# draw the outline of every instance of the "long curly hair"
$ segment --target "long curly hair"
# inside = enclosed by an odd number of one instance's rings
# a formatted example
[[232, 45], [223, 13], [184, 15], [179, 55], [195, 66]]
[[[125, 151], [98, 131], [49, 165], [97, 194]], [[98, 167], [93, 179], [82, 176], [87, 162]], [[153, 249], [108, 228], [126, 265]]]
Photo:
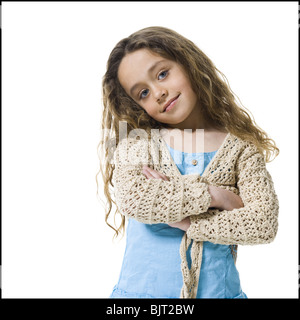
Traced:
[[[174, 31], [164, 27], [155, 26], [142, 29], [119, 41], [110, 54], [107, 64], [107, 68], [102, 83], [102, 91], [103, 107], [101, 133], [101, 140], [97, 148], [100, 161], [100, 168], [96, 177], [98, 195], [98, 185], [97, 176], [101, 171], [104, 187], [104, 194], [107, 200], [107, 204], [105, 208], [105, 221], [115, 232], [115, 237], [125, 229], [125, 217], [121, 215], [121, 224], [115, 228], [109, 223], [108, 219], [112, 209], [112, 203], [116, 204], [111, 196], [113, 184], [112, 180], [114, 165], [111, 161], [114, 149], [119, 144], [119, 121], [127, 122], [127, 132], [137, 128], [144, 129], [148, 134], [152, 128], [162, 129], [164, 125], [150, 117], [143, 108], [138, 105], [132, 98], [128, 96], [120, 84], [118, 77], [119, 66], [124, 56], [139, 49], [145, 48], [163, 57], [179, 63], [185, 70], [189, 78], [193, 90], [198, 97], [201, 113], [207, 123], [212, 124], [216, 128], [225, 129], [236, 136], [254, 143], [264, 156], [266, 162], [270, 162], [273, 155], [273, 159], [280, 153], [275, 143], [256, 123], [251, 114], [241, 103], [230, 87], [227, 79], [223, 73], [219, 71], [210, 59], [191, 41]], [[114, 217], [120, 213], [117, 208]]]

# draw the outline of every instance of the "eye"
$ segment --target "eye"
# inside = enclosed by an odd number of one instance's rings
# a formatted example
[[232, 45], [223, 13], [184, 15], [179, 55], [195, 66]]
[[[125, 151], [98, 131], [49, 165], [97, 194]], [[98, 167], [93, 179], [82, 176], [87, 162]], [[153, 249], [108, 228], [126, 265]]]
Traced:
[[149, 90], [147, 89], [143, 89], [145, 90], [142, 90], [139, 96], [140, 99], [142, 99], [146, 97], [147, 97], [147, 96], [149, 92]]
[[164, 79], [168, 74], [168, 73], [167, 69], [166, 71], [161, 71], [163, 72], [159, 73], [158, 78], [158, 80]]

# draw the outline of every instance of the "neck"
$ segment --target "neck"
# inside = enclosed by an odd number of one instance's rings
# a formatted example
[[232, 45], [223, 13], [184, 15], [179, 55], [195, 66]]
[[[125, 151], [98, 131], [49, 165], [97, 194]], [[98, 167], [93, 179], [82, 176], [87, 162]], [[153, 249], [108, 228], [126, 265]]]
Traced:
[[193, 134], [197, 129], [211, 130], [214, 130], [218, 128], [213, 124], [209, 122], [204, 120], [200, 115], [198, 115], [193, 118], [192, 118], [188, 121], [184, 121], [180, 123], [176, 124], [164, 124], [164, 126], [165, 128], [170, 130], [173, 129], [178, 129], [182, 131], [183, 131], [186, 129], [192, 130]]
[[190, 115], [183, 121], [179, 123], [175, 124], [165, 124], [164, 127], [168, 129], [179, 129], [183, 131], [185, 129], [189, 129], [193, 131], [191, 132], [194, 132], [198, 129], [202, 129], [207, 130], [216, 129], [215, 125], [206, 119], [202, 112], [201, 113], [201, 109], [199, 106], [194, 108]]

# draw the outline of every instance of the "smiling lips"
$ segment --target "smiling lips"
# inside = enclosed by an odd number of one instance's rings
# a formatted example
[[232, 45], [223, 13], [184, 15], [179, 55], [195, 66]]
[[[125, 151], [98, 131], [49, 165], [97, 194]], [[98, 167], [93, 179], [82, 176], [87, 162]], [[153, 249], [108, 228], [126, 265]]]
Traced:
[[166, 103], [164, 107], [164, 111], [162, 112], [167, 112], [171, 110], [174, 106], [176, 103], [179, 96], [180, 95], [176, 96], [177, 97], [171, 99]]

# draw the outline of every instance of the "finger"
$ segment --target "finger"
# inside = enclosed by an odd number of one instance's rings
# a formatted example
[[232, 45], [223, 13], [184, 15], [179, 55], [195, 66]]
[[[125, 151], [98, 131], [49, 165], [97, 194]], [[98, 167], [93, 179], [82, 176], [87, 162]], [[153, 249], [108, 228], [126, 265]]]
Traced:
[[151, 169], [149, 171], [155, 179], [161, 179], [167, 181], [169, 180], [166, 176], [155, 170]]
[[150, 178], [154, 179], [156, 178], [153, 174], [154, 169], [153, 171], [152, 169], [148, 167], [144, 167], [143, 170], [144, 175], [148, 178], [146, 179], [150, 179]]
[[144, 165], [142, 169], [144, 171], [150, 172], [151, 170], [151, 168], [145, 165]]
[[169, 181], [169, 178], [167, 176], [163, 175], [162, 174], [162, 179], [166, 181]]
[[149, 168], [151, 167], [144, 166], [143, 169], [150, 175], [152, 175], [150, 176], [157, 179], [161, 179], [163, 177], [160, 177], [159, 173], [153, 169]]
[[153, 170], [150, 172], [158, 178], [158, 179], [162, 179], [166, 181], [169, 181], [169, 178], [163, 174], [157, 171]]
[[142, 172], [146, 177], [147, 179], [152, 178], [152, 176], [150, 172], [149, 172], [145, 169], [143, 169]]
[[152, 170], [150, 171], [154, 178], [157, 179], [162, 179], [162, 178], [158, 172], [154, 170]]
[[168, 180], [170, 179], [161, 173], [149, 167], [145, 166], [143, 166], [143, 171], [144, 171], [150, 174], [151, 176], [152, 177], [156, 179], [162, 179], [166, 181], [170, 181]]

